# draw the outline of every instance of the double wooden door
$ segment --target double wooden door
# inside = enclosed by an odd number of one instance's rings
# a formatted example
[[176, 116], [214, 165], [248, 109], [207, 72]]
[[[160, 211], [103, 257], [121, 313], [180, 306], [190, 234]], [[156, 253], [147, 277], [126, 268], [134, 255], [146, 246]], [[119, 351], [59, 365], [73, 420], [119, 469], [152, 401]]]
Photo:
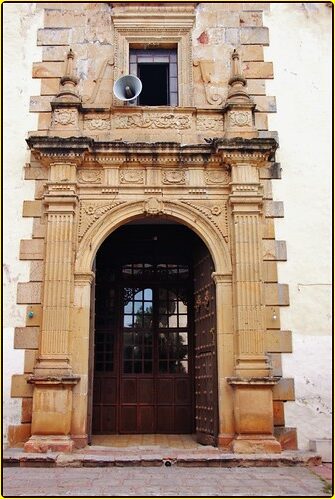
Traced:
[[[95, 304], [94, 367], [92, 429], [93, 434], [126, 433], [197, 433], [199, 442], [215, 444], [217, 428], [215, 323], [215, 301], [211, 277], [212, 267], [211, 259], [206, 248], [195, 252], [191, 259], [189, 252], [175, 251], [171, 239], [168, 256], [166, 247], [153, 251], [141, 251], [141, 245], [137, 245], [136, 258], [129, 253], [129, 245], [118, 251], [119, 259], [108, 260], [106, 255], [98, 261]], [[139, 263], [139, 255], [143, 257]]]

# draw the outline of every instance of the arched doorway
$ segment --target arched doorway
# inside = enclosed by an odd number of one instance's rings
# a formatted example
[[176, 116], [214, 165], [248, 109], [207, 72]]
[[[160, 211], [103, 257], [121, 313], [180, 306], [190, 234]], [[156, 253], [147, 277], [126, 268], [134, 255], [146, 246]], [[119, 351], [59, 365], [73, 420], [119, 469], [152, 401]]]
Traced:
[[94, 339], [94, 353], [92, 357], [93, 389], [92, 412], [92, 434], [128, 433], [197, 433], [198, 442], [216, 444], [218, 425], [215, 290], [211, 275], [214, 270], [213, 261], [205, 245], [195, 233], [183, 225], [151, 218], [124, 225], [111, 234], [102, 244], [96, 255], [96, 264]]

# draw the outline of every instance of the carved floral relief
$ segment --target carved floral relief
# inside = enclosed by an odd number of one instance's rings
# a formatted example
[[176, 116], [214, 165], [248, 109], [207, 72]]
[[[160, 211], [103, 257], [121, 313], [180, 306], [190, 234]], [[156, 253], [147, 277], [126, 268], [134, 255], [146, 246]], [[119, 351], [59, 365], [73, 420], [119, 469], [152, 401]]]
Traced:
[[78, 173], [78, 182], [81, 183], [91, 183], [98, 184], [102, 182], [102, 170], [98, 170], [89, 169], [85, 170], [79, 170]]
[[77, 123], [77, 110], [73, 109], [55, 109], [52, 114], [52, 126], [61, 125], [76, 125]]
[[230, 124], [231, 126], [240, 127], [246, 126], [250, 126], [252, 125], [251, 120], [251, 114], [250, 112], [234, 111], [235, 112], [230, 112], [229, 116]]
[[167, 170], [162, 172], [162, 180], [163, 184], [185, 184], [185, 171], [183, 170]]
[[144, 182], [144, 171], [142, 170], [128, 169], [122, 169], [124, 170], [120, 170], [120, 183], [123, 184], [143, 184]]
[[205, 180], [206, 184], [219, 184], [221, 185], [228, 184], [230, 180], [230, 177], [228, 172], [224, 170], [209, 170], [205, 172]]
[[78, 236], [80, 240], [96, 220], [97, 220], [104, 214], [116, 207], [120, 205], [125, 203], [125, 201], [118, 201], [112, 202], [91, 200], [93, 201], [82, 201], [80, 204], [80, 210], [79, 221]]
[[185, 114], [161, 113], [157, 114], [147, 113], [136, 113], [138, 114], [125, 115], [115, 115], [115, 128], [152, 128], [165, 129], [170, 128], [185, 129], [191, 127], [191, 116]]

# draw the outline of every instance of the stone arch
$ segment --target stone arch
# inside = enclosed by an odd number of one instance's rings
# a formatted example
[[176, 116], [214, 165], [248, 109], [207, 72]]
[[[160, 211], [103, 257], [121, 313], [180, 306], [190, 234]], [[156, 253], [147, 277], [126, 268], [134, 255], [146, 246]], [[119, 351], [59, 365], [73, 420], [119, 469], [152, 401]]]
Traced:
[[162, 201], [156, 198], [148, 198], [129, 203], [121, 204], [110, 209], [91, 225], [83, 237], [79, 245], [75, 266], [75, 272], [90, 272], [92, 268], [94, 258], [103, 241], [113, 232], [121, 226], [131, 221], [148, 216], [163, 216], [181, 223], [195, 232], [206, 245], [210, 253], [214, 263], [216, 273], [229, 275], [232, 272], [231, 267], [231, 260], [228, 245], [216, 226], [202, 213], [200, 213], [193, 208], [179, 202], [169, 201]]

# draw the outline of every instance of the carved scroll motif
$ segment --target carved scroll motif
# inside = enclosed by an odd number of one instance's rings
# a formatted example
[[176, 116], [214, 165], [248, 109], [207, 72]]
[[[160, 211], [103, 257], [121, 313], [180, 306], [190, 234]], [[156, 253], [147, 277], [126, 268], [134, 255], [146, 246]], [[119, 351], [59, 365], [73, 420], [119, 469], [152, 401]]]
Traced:
[[103, 215], [114, 208], [120, 205], [125, 203], [125, 201], [117, 201], [113, 202], [101, 201], [82, 201], [80, 204], [80, 212], [79, 221], [78, 236], [80, 241], [89, 228]]
[[128, 169], [123, 169], [125, 170], [120, 170], [120, 183], [123, 184], [143, 184], [144, 182], [144, 171], [142, 170]]
[[192, 62], [195, 67], [199, 67], [204, 87], [207, 102], [212, 105], [220, 106], [223, 102], [223, 97], [217, 93], [213, 93], [213, 89], [211, 85], [213, 84], [213, 78], [212, 76], [214, 72], [214, 67], [215, 61], [209, 61], [200, 60]]
[[227, 171], [219, 170], [209, 170], [205, 172], [205, 180], [206, 184], [210, 184], [215, 185], [215, 184], [226, 185], [230, 182], [230, 177], [228, 172]]
[[184, 114], [162, 113], [156, 114], [146, 113], [126, 115], [115, 115], [115, 127], [120, 129], [121, 128], [152, 128], [165, 129], [170, 128], [185, 129], [191, 127], [191, 116]]
[[92, 130], [107, 130], [111, 128], [111, 125], [110, 120], [106, 119], [88, 119], [90, 120], [85, 120], [84, 125], [85, 123], [85, 128], [88, 128]]
[[185, 184], [185, 171], [183, 170], [168, 170], [162, 172], [162, 180], [163, 184]]
[[102, 182], [102, 170], [96, 170], [91, 169], [87, 170], [80, 170], [78, 173], [78, 179], [79, 183], [93, 183], [98, 184]]

